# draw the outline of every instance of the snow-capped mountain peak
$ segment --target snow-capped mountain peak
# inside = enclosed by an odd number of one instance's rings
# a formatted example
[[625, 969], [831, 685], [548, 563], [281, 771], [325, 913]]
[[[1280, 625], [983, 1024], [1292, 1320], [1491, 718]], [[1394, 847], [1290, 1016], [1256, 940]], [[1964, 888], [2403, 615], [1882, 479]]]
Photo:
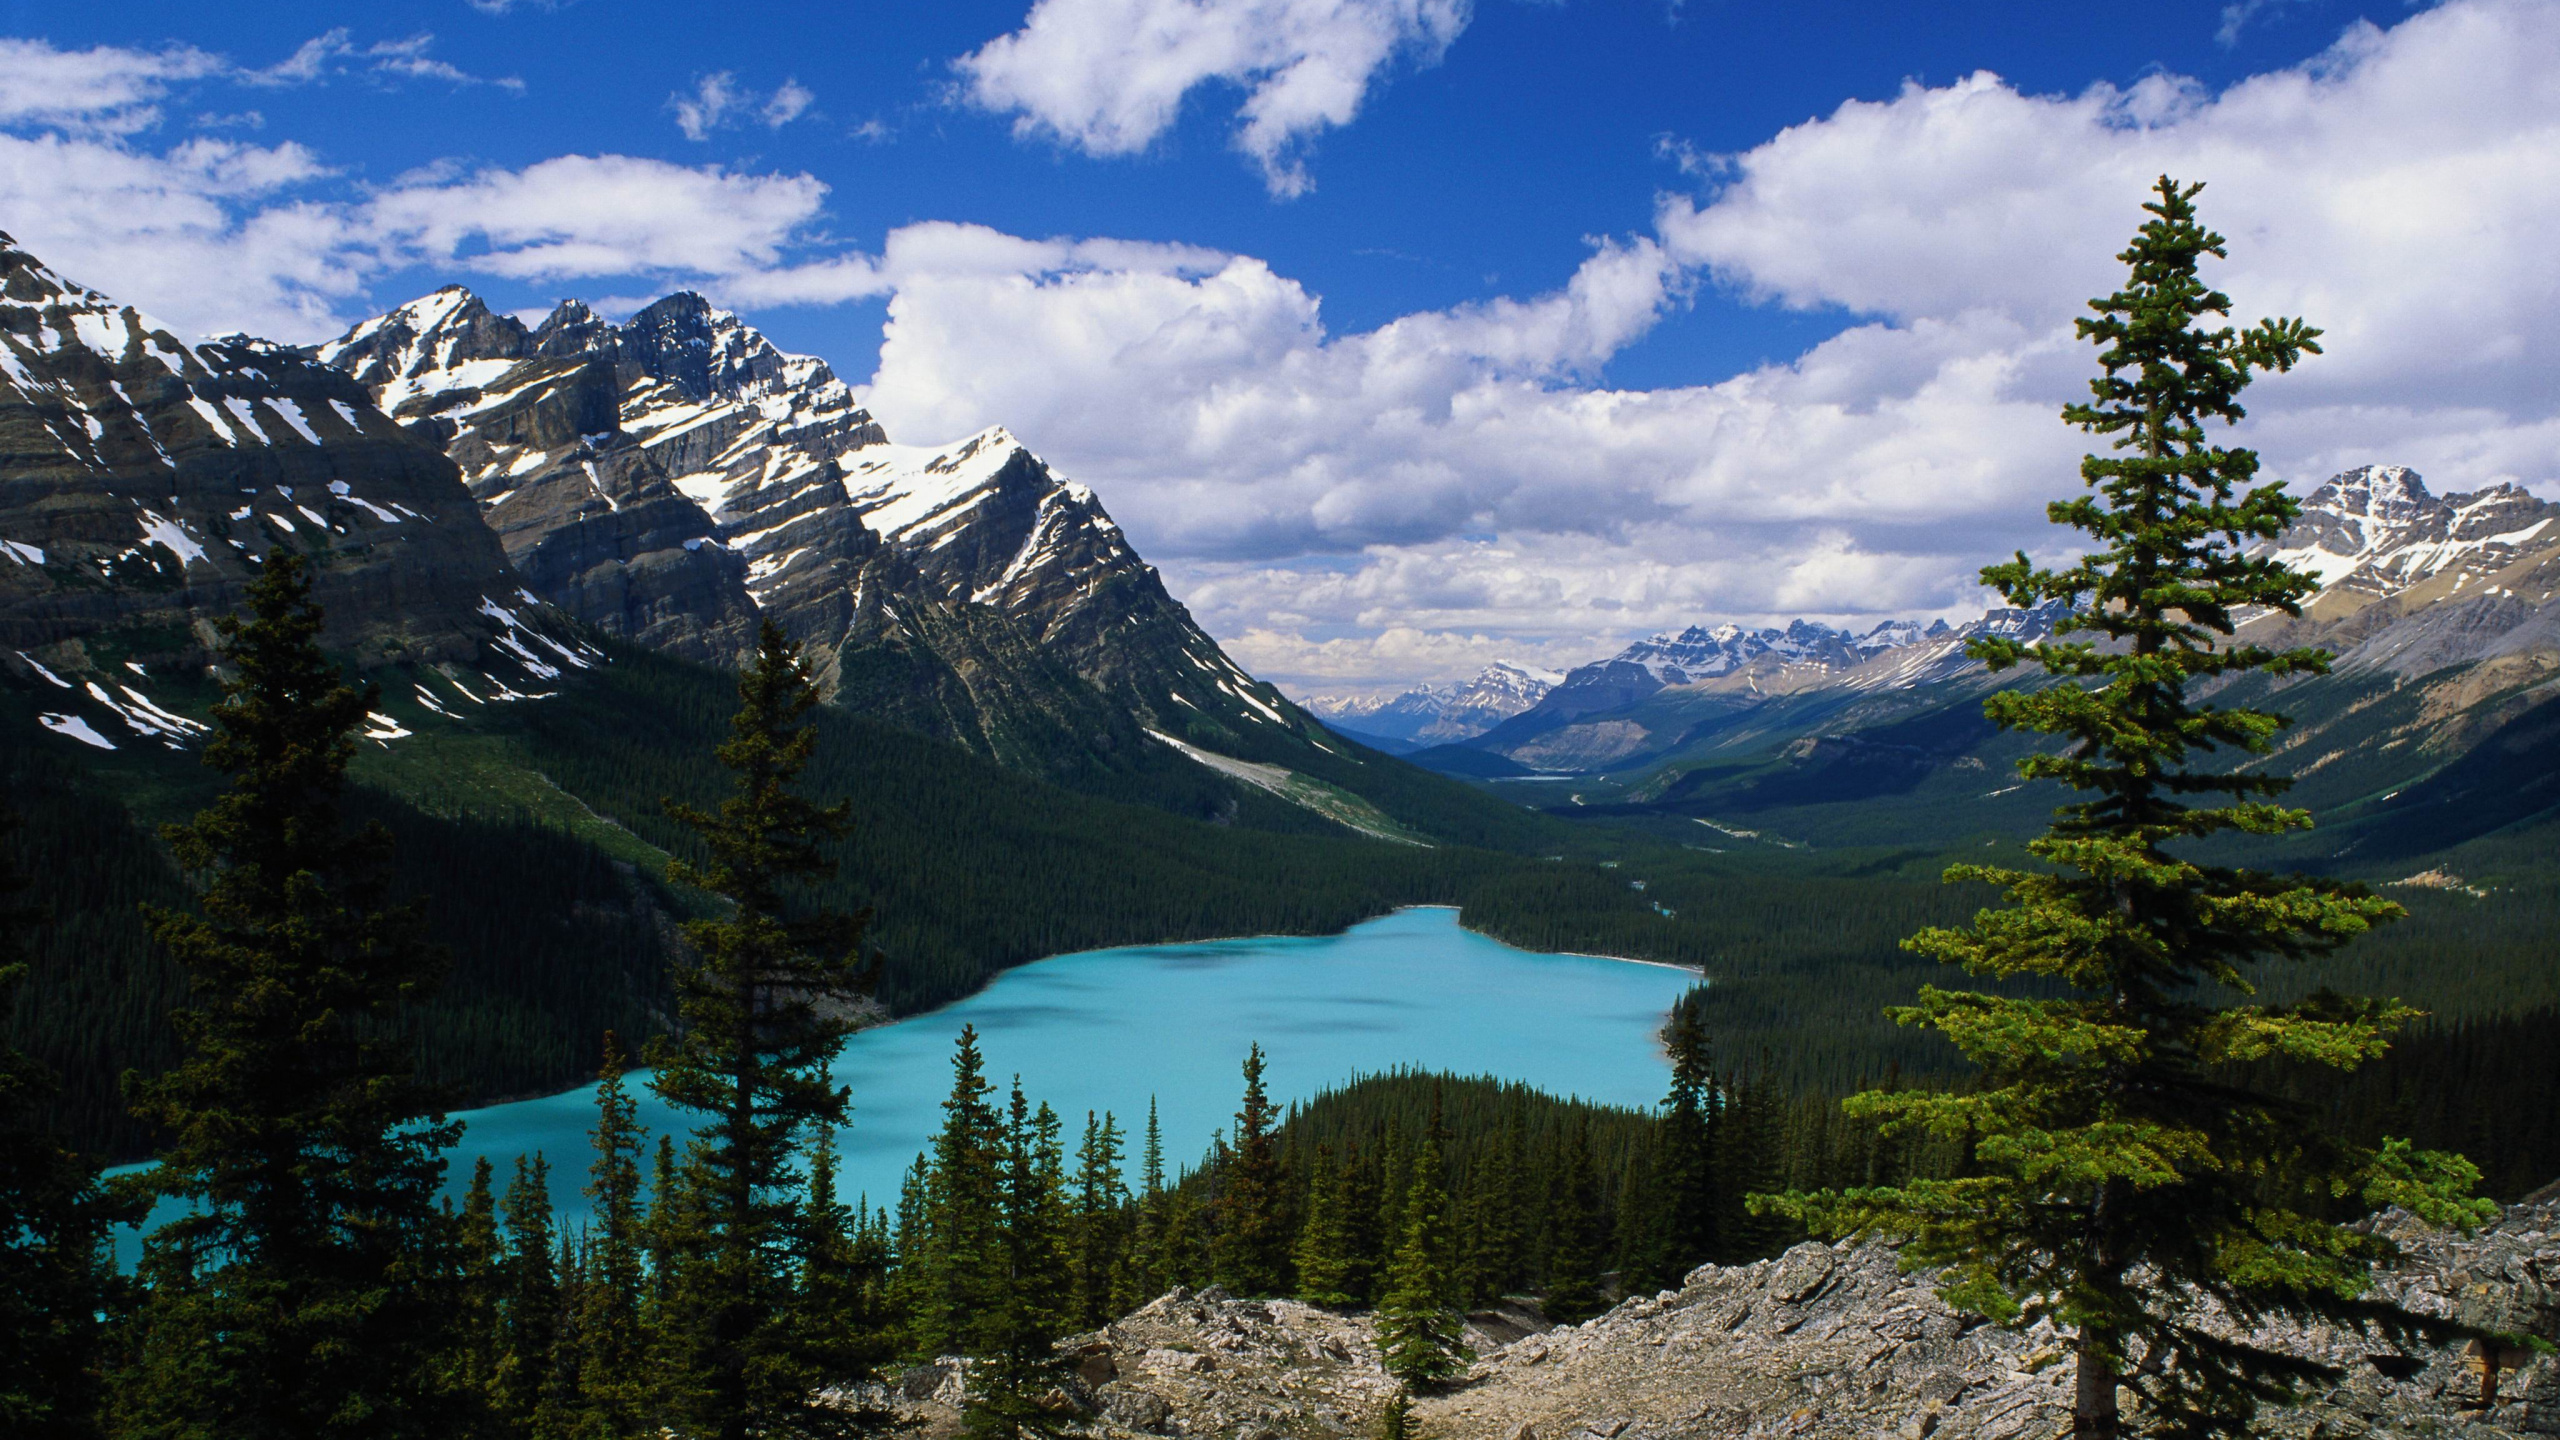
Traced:
[[1469, 679], [1419, 686], [1389, 698], [1320, 696], [1305, 701], [1310, 711], [1357, 734], [1420, 746], [1453, 743], [1480, 735], [1511, 716], [1530, 709], [1564, 678], [1560, 673], [1497, 660]]
[[2450, 571], [2486, 574], [2505, 567], [2525, 552], [2560, 543], [2560, 509], [2509, 483], [2443, 498], [2432, 495], [2417, 472], [2403, 465], [2363, 466], [2331, 478], [2304, 501], [2298, 521], [2262, 552], [2318, 578], [2331, 605], [2356, 605], [2392, 595]]
[[751, 647], [758, 621], [774, 617], [871, 705], [1003, 753], [1012, 733], [1053, 732], [1070, 711], [1104, 726], [1094, 700], [1042, 692], [1075, 676], [1110, 691], [1142, 724], [1179, 732], [1201, 725], [1292, 726], [1275, 693], [1244, 676], [1166, 593], [1088, 488], [1062, 478], [1001, 426], [943, 445], [897, 445], [822, 360], [781, 351], [754, 327], [692, 292], [667, 296], [617, 324], [567, 300], [531, 329], [450, 288], [362, 324], [322, 353], [376, 389], [414, 431], [438, 438], [533, 588], [605, 630], [695, 659], [732, 664]]

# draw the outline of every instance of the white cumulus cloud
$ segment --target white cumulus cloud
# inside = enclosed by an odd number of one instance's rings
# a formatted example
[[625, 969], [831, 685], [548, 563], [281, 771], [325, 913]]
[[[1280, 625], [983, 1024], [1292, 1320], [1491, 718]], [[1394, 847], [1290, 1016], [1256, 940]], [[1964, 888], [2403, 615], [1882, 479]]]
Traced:
[[1187, 97], [1204, 86], [1222, 85], [1242, 91], [1233, 143], [1257, 166], [1273, 196], [1292, 197], [1313, 188], [1303, 153], [1314, 135], [1352, 122], [1370, 87], [1400, 56], [1435, 64], [1471, 20], [1471, 0], [1037, 0], [1020, 30], [998, 37], [957, 62], [968, 100], [984, 109], [1016, 115], [1017, 134], [1051, 137], [1098, 157], [1143, 152], [1176, 123]]

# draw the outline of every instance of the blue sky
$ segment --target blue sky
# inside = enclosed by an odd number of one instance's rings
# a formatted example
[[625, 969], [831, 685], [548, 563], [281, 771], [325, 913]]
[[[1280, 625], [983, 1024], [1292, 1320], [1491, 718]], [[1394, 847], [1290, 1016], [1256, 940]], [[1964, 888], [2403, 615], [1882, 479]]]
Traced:
[[[815, 175], [828, 184], [827, 232], [871, 250], [892, 226], [931, 219], [977, 222], [1018, 235], [1100, 235], [1185, 242], [1262, 257], [1321, 296], [1329, 326], [1362, 331], [1409, 312], [1561, 285], [1586, 252], [1583, 236], [1643, 231], [1659, 188], [1697, 189], [1668, 147], [1737, 152], [1853, 98], [1890, 99], [1907, 80], [1938, 84], [1987, 68], [2031, 91], [2071, 91], [2167, 69], [2218, 84], [2319, 52], [2347, 22], [2398, 8], [2304, 1], [2266, 7], [2221, 44], [2228, 6], [2215, 2], [2144, 5], [1787, 3], [1488, 0], [1436, 64], [1403, 55], [1374, 81], [1355, 123], [1313, 139], [1311, 193], [1278, 201], [1229, 145], [1235, 87], [1212, 80], [1188, 97], [1179, 126], [1141, 156], [1094, 159], [1050, 139], [1016, 140], [1009, 117], [953, 101], [954, 61], [1023, 23], [1024, 0], [759, 5], [520, 3], [494, 13], [454, 0], [399, 0], [371, 5], [29, 4], [8, 4], [6, 32], [73, 48], [185, 43], [254, 67], [282, 62], [313, 37], [344, 25], [358, 47], [432, 36], [430, 56], [475, 77], [521, 80], [522, 89], [359, 74], [297, 89], [199, 86], [170, 123], [256, 111], [264, 125], [211, 128], [242, 138], [301, 139], [360, 182], [454, 160], [520, 167], [562, 153], [618, 153]], [[1844, 313], [1807, 314], [1713, 293], [1604, 367], [1608, 382], [1645, 386], [1707, 382], [1796, 354], [1848, 323]], [[779, 341], [863, 374], [878, 347], [882, 303], [761, 308], [753, 317]], [[671, 102], [719, 72], [761, 97], [794, 80], [814, 97], [803, 116], [774, 129], [745, 116], [688, 141]], [[438, 266], [386, 273], [366, 288], [380, 307], [457, 277]], [[470, 280], [495, 304], [541, 305], [577, 287]]]
[[681, 284], [703, 289], [865, 389], [896, 438], [925, 441], [1001, 422], [1101, 495], [1244, 663], [1308, 690], [1446, 677], [1500, 656], [1559, 665], [1670, 624], [1808, 613], [1851, 623], [1980, 607], [1968, 577], [1990, 544], [2046, 544], [2034, 522], [2075, 448], [2049, 417], [2083, 362], [2058, 335], [2134, 219], [2141, 174], [2202, 166], [2235, 239], [2234, 294], [2306, 311], [2360, 343], [2356, 356], [2270, 405], [2269, 459], [2302, 484], [2345, 462], [2418, 462], [2440, 486], [2550, 481], [2554, 446], [2538, 318], [2551, 282], [2524, 242], [2549, 214], [2551, 6], [2480, 0], [2430, 10], [2298, 0], [2154, 5], [1739, 3], [1735, 0], [1088, 0], [743, 6], [411, 0], [368, 6], [18, 3], [0, 4], [0, 224], [66, 272], [185, 326], [245, 326], [304, 340], [452, 279], [513, 310], [575, 294], [620, 309]]

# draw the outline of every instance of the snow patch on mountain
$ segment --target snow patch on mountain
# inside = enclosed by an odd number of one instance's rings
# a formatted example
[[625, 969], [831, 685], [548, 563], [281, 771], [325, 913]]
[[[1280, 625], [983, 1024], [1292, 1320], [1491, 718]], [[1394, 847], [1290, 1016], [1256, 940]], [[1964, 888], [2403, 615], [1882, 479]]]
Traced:
[[2320, 579], [2324, 596], [2338, 591], [2336, 604], [2391, 597], [2448, 572], [2483, 576], [2505, 567], [2527, 553], [2560, 544], [2559, 508], [2510, 483], [2438, 498], [2428, 490], [2419, 474], [2404, 465], [2376, 465], [2349, 470], [2327, 481], [2303, 502], [2300, 518], [2279, 539], [2256, 550]]

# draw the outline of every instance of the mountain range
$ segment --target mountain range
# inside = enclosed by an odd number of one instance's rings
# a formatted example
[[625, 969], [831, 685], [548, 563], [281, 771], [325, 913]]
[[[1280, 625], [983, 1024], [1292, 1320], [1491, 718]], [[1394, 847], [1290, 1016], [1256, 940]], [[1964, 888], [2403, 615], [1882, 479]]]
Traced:
[[1421, 685], [1384, 699], [1360, 696], [1313, 696], [1304, 701], [1305, 707], [1335, 731], [1390, 753], [1409, 753], [1416, 749], [1468, 740], [1536, 704], [1564, 678], [1561, 674], [1498, 662], [1466, 680], [1434, 685]]
[[571, 300], [531, 327], [453, 286], [395, 308], [309, 350], [238, 337], [194, 346], [11, 246], [0, 252], [0, 373], [20, 401], [0, 421], [0, 645], [14, 674], [64, 691], [45, 726], [103, 748], [128, 731], [176, 744], [178, 714], [143, 671], [202, 671], [213, 617], [231, 611], [267, 544], [292, 543], [317, 557], [331, 643], [367, 666], [402, 665], [377, 730], [430, 728], [487, 699], [537, 694], [613, 639], [720, 669], [736, 664], [768, 618], [808, 648], [830, 697], [853, 711], [950, 741], [1025, 773], [1207, 819], [1233, 814], [1245, 797], [1276, 797], [1326, 824], [1373, 836], [1423, 838], [1363, 790], [1405, 792], [1442, 784], [1343, 743], [1224, 654], [1142, 560], [1097, 498], [998, 427], [943, 445], [897, 445], [820, 359], [783, 353], [753, 328], [690, 292], [668, 296], [616, 325]]
[[[1471, 738], [1414, 753], [1419, 763], [1501, 785], [1542, 774], [1581, 778], [1562, 814], [1671, 817], [1758, 832], [1767, 816], [1824, 840], [1941, 836], [1950, 820], [2013, 831], [2040, 821], [2043, 804], [1996, 780], [2027, 741], [1991, 730], [1976, 702], [1993, 684], [2035, 683], [2031, 674], [1992, 677], [1964, 653], [1967, 640], [1991, 632], [2032, 640], [2050, 632], [2051, 611], [1995, 610], [1968, 625], [1890, 623], [1859, 633], [1801, 620], [1781, 629], [1696, 628], [1643, 641], [1608, 659], [1576, 668], [1536, 703]], [[2377, 849], [2398, 855], [2527, 822], [2560, 803], [2552, 740], [2560, 685], [2560, 507], [2512, 484], [2438, 497], [2412, 469], [2378, 464], [2344, 472], [2316, 488], [2283, 536], [2255, 547], [2321, 581], [2296, 618], [2274, 610], [2241, 617], [2240, 640], [2329, 650], [2331, 673], [2276, 686], [2252, 679], [2230, 698], [2264, 702], [2294, 718], [2278, 752], [2323, 816], [2394, 831]]]

